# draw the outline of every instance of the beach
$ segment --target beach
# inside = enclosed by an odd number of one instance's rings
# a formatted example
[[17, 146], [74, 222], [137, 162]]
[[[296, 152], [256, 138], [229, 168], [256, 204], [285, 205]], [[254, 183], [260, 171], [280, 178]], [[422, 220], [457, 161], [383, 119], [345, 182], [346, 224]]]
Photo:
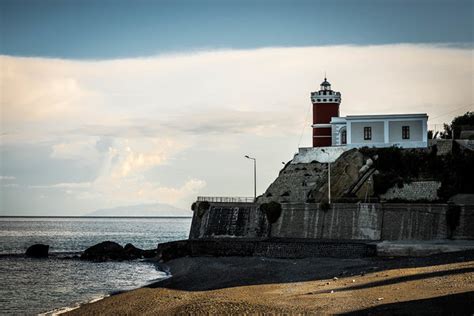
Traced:
[[408, 314], [463, 314], [472, 315], [474, 308], [471, 303], [474, 299], [474, 250], [419, 258], [377, 258], [349, 259], [319, 258], [295, 259], [274, 259], [254, 257], [188, 257], [171, 260], [163, 266], [172, 273], [173, 277], [146, 287], [112, 296], [71, 311], [69, 315], [132, 315], [155, 314], [162, 315], [185, 314], [334, 314], [346, 313], [365, 314], [371, 313]]

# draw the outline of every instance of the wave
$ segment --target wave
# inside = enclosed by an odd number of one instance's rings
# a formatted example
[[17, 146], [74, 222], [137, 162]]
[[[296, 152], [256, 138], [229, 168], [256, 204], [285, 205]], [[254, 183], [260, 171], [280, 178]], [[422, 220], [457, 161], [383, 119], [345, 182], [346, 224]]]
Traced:
[[[69, 306], [54, 309], [43, 313], [39, 313], [38, 316], [54, 316], [63, 314], [79, 308], [84, 305], [94, 303], [111, 296], [117, 295], [123, 293], [135, 290], [131, 289], [129, 290], [120, 290], [112, 292], [110, 294], [98, 296], [92, 299], [78, 303], [75, 303]], [[172, 276], [168, 269], [163, 269], [162, 265], [156, 265], [161, 268], [159, 269], [167, 275], [163, 277], [150, 280], [143, 285], [135, 288], [136, 289], [147, 286], [154, 283], [162, 281], [171, 277]]]
[[[49, 252], [49, 258], [58, 259], [74, 259], [75, 256], [80, 256], [82, 253], [82, 251], [65, 251], [63, 252]], [[26, 258], [25, 252], [12, 252], [8, 253], [0, 253], [0, 259], [5, 258]]]
[[43, 313], [39, 313], [38, 316], [51, 316], [60, 315], [79, 308], [84, 305], [87, 304], [93, 303], [101, 300], [107, 297], [112, 296], [108, 294], [109, 295], [104, 295], [96, 297], [87, 301], [85, 301], [68, 306], [54, 309]]

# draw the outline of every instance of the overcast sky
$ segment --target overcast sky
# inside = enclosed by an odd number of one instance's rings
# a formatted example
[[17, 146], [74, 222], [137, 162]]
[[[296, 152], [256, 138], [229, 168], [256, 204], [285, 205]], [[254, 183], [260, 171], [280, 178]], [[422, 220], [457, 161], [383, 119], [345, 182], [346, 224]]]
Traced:
[[334, 89], [342, 93], [341, 114], [428, 113], [431, 128], [473, 109], [473, 1], [119, 1], [12, 1], [0, 0], [1, 65], [0, 90], [1, 117], [0, 146], [0, 215], [80, 215], [95, 209], [154, 202], [166, 203], [187, 209], [198, 195], [249, 196], [253, 194], [252, 164], [244, 155], [256, 156], [258, 163], [258, 194], [262, 193], [299, 147], [310, 146], [310, 92], [318, 89], [326, 71]]

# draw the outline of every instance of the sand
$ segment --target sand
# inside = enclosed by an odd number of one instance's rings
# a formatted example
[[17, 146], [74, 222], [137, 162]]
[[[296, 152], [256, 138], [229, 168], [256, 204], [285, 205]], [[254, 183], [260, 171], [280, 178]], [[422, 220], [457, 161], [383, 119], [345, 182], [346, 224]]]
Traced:
[[244, 258], [240, 257], [214, 258], [206, 257], [180, 258], [166, 263], [174, 277], [147, 287], [112, 296], [100, 301], [84, 305], [68, 314], [75, 315], [148, 315], [203, 314], [335, 314], [345, 313], [366, 314], [451, 314], [474, 315], [474, 251], [460, 253], [446, 254], [420, 258], [403, 258], [335, 259], [327, 258], [295, 259]]

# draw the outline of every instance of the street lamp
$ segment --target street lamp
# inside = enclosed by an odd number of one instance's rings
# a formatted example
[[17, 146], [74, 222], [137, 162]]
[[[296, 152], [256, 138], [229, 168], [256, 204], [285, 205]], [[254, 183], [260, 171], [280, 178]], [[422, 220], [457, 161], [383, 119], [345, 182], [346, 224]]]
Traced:
[[252, 160], [253, 160], [254, 164], [254, 203], [256, 199], [256, 158], [249, 157], [248, 155], [245, 155], [245, 158]]
[[323, 149], [321, 149], [322, 152], [328, 155], [328, 162], [327, 160], [328, 166], [328, 203], [331, 204], [331, 165], [329, 155], [330, 154]]

